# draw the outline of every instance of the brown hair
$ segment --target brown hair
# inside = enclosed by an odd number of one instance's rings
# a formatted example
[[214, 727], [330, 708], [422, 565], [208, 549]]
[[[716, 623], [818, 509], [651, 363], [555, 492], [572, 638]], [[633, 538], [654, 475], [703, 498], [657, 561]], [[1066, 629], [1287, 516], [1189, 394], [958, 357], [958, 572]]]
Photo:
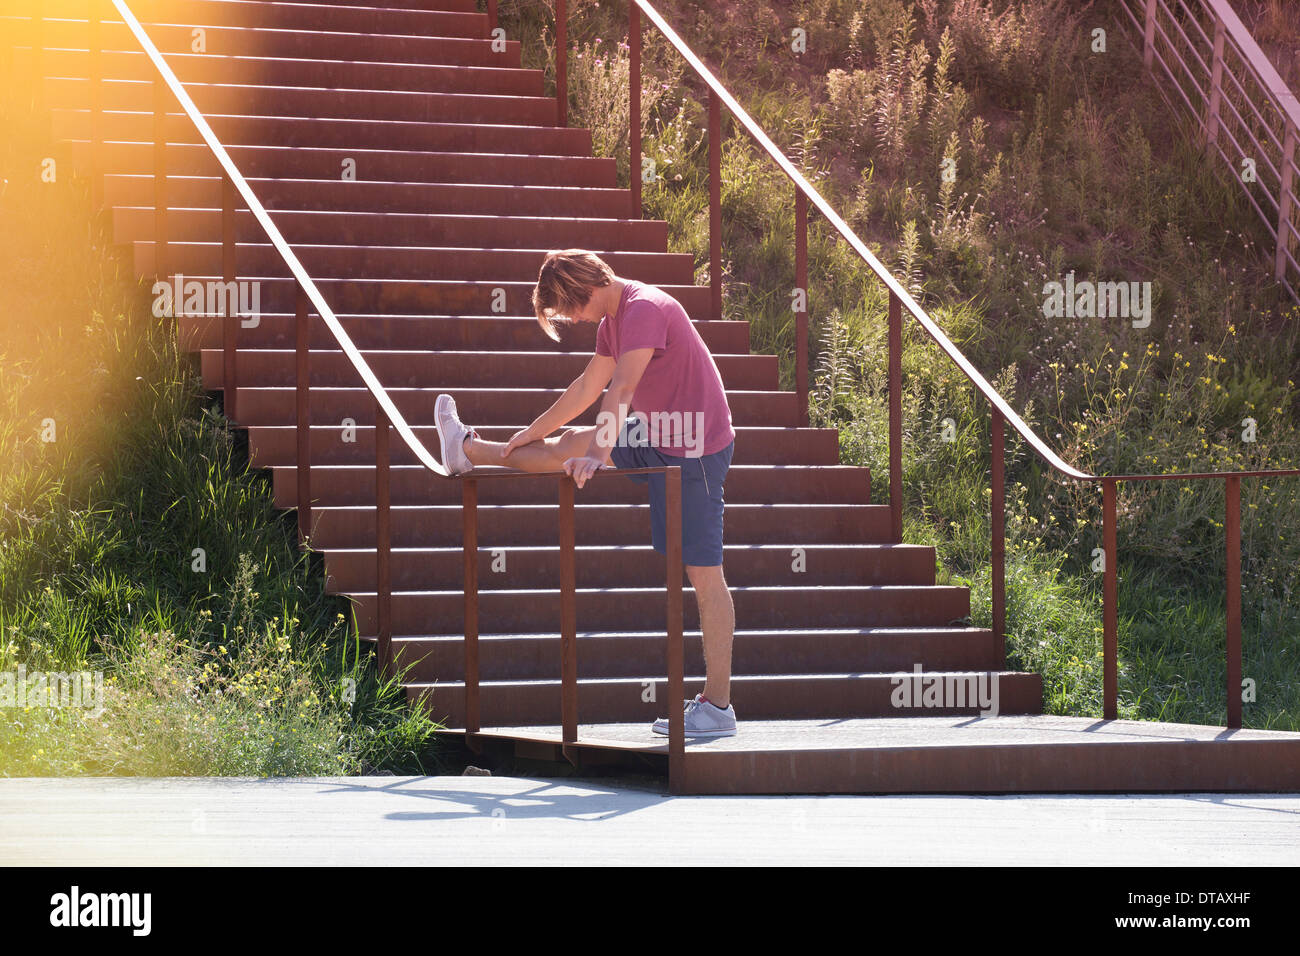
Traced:
[[568, 312], [586, 305], [595, 289], [609, 285], [616, 276], [611, 268], [595, 254], [581, 249], [551, 250], [540, 267], [537, 283], [532, 294], [532, 302], [537, 319], [543, 330], [553, 341], [560, 341], [555, 327], [558, 321], [571, 321]]

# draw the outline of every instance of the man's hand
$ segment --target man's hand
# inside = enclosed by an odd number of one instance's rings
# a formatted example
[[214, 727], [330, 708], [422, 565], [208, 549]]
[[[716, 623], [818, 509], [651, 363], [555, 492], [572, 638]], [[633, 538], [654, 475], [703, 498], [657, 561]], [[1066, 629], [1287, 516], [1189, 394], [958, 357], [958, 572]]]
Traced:
[[501, 456], [504, 460], [512, 452], [518, 448], [529, 444], [539, 439], [532, 431], [532, 425], [520, 430], [513, 435], [501, 452]]
[[590, 457], [574, 457], [564, 460], [563, 467], [565, 473], [571, 475], [578, 488], [582, 488], [587, 480], [599, 469], [610, 467], [596, 458]]

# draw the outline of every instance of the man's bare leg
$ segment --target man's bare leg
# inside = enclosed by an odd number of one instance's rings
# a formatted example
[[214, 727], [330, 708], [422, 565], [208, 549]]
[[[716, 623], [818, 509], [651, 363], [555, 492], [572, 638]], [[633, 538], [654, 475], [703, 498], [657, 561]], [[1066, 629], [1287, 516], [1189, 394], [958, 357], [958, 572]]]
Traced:
[[535, 472], [561, 471], [565, 460], [586, 454], [596, 427], [591, 426], [569, 430], [562, 435], [549, 437], [518, 447], [505, 458], [500, 457], [506, 443], [466, 437], [464, 444], [465, 451], [473, 465], [493, 465]]
[[734, 603], [724, 578], [722, 566], [704, 567], [686, 565], [685, 570], [695, 592], [701, 620], [703, 648], [706, 668], [706, 681], [703, 694], [712, 703], [724, 710], [729, 706], [729, 691], [735, 621]]

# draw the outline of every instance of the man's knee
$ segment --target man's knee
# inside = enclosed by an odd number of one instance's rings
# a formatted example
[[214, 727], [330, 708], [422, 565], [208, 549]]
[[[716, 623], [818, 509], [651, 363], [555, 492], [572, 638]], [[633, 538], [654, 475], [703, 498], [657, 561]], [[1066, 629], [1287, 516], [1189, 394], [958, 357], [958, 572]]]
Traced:
[[726, 585], [721, 565], [708, 567], [685, 565], [687, 576], [697, 593], [717, 592], [726, 590]]

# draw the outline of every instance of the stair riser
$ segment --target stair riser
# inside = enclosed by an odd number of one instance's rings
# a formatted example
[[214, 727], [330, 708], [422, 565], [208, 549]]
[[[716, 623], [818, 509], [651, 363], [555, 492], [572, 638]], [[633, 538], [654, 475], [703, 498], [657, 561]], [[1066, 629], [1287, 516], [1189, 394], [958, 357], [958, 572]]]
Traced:
[[[317, 148], [261, 146], [231, 146], [226, 149], [244, 177], [409, 183], [463, 183], [614, 188], [617, 184], [614, 159], [483, 154], [425, 153], [408, 150], [364, 151], [358, 148]], [[105, 143], [98, 150], [99, 169], [108, 174], [154, 175], [154, 146], [150, 143]], [[219, 176], [220, 167], [206, 145], [171, 144], [168, 148], [164, 167], [168, 175]], [[89, 142], [73, 143], [72, 156], [80, 168], [89, 164], [91, 149]]]
[[[733, 645], [732, 665], [736, 672], [751, 675], [908, 672], [920, 661], [930, 670], [969, 671], [996, 671], [1002, 666], [996, 641], [991, 632], [935, 632], [895, 635], [821, 634], [772, 632], [753, 635], [738, 634]], [[610, 636], [583, 634], [577, 640], [578, 679], [626, 678], [655, 673], [665, 668], [666, 640], [663, 634]], [[553, 637], [483, 638], [479, 640], [479, 674], [482, 681], [509, 681], [534, 679], [539, 675], [559, 676], [561, 657], [560, 638]], [[409, 665], [407, 681], [431, 682], [464, 681], [464, 644], [458, 640], [424, 641], [403, 640], [394, 643], [400, 664]], [[700, 636], [684, 635], [685, 671], [692, 674], [704, 673], [705, 668]]]
[[[386, 388], [428, 388], [435, 383], [445, 389], [501, 387], [504, 382], [519, 388], [545, 388], [572, 381], [582, 373], [592, 357], [579, 353], [514, 353], [396, 352], [370, 351], [362, 356]], [[239, 351], [235, 373], [240, 387], [258, 388], [294, 386], [296, 378], [294, 353], [286, 351]], [[713, 357], [727, 389], [759, 391], [776, 386], [776, 356], [757, 355], [736, 356], [722, 355]], [[342, 351], [310, 352], [311, 386], [355, 387], [360, 383], [355, 369]], [[214, 349], [201, 352], [203, 377], [208, 389], [222, 388], [222, 353]]]
[[[922, 627], [949, 625], [969, 615], [968, 593], [965, 589], [939, 587], [849, 591], [812, 589], [791, 593], [788, 589], [732, 590], [737, 616], [749, 628]], [[634, 620], [639, 628], [665, 627], [665, 592], [651, 589], [633, 592], [580, 592], [577, 596], [577, 626], [582, 630], [619, 628]], [[559, 626], [561, 600], [557, 592], [529, 592], [523, 595], [486, 591], [479, 594], [479, 627], [481, 633], [508, 632]], [[460, 594], [442, 592], [434, 594], [400, 592], [392, 594], [393, 634], [454, 633], [464, 630], [464, 600]], [[357, 622], [362, 635], [377, 634], [373, 595], [354, 597]], [[686, 629], [699, 629], [698, 612], [693, 595], [682, 602]]]
[[[734, 505], [726, 508], [724, 541], [734, 544], [773, 544], [774, 528], [793, 546], [805, 544], [888, 543], [890, 535], [889, 514], [887, 506], [754, 506]], [[557, 544], [559, 511], [554, 506], [532, 506], [502, 510], [479, 509], [479, 546], [485, 548]], [[649, 504], [602, 508], [580, 505], [576, 508], [576, 539], [585, 545], [619, 545], [631, 542], [650, 543]], [[453, 547], [462, 544], [462, 518], [459, 508], [439, 510], [417, 507], [397, 509], [392, 514], [392, 543], [394, 547]], [[317, 550], [375, 547], [375, 513], [373, 509], [314, 510], [312, 544]], [[626, 480], [612, 475], [601, 480]], [[798, 527], [792, 525], [798, 515]]]
[[[313, 280], [330, 308], [337, 314], [360, 314], [485, 315], [497, 312], [504, 316], [534, 316], [530, 298], [536, 282], [412, 280], [326, 279]], [[261, 312], [291, 312], [296, 310], [297, 288], [294, 280], [251, 276], [244, 270], [237, 270], [242, 281], [256, 281]], [[708, 287], [686, 286], [666, 286], [662, 289], [679, 302], [690, 317], [696, 320], [711, 318], [710, 293]], [[185, 282], [221, 283], [217, 276], [185, 275]], [[730, 386], [750, 389], [775, 387], [775, 378], [760, 385], [737, 384]], [[770, 359], [774, 375], [776, 356], [751, 356], [747, 360]], [[166, 269], [163, 274], [174, 282], [174, 270]], [[547, 358], [528, 356], [535, 361]], [[427, 387], [427, 380], [417, 383]], [[552, 382], [537, 382], [546, 386]]]
[[[334, 179], [314, 181], [278, 181], [253, 179], [250, 185], [267, 210], [441, 214], [497, 214], [507, 216], [543, 216], [620, 218], [628, 215], [631, 207], [628, 190], [561, 187], [440, 184], [345, 183]], [[221, 208], [220, 178], [169, 178], [167, 185], [167, 204], [174, 208]], [[106, 202], [111, 205], [154, 206], [154, 178], [150, 176], [106, 176], [105, 185]], [[488, 308], [474, 314], [488, 314]]]
[[[344, 279], [352, 275], [364, 275], [373, 280], [508, 282], [535, 281], [545, 253], [531, 250], [451, 250], [395, 248], [298, 246], [293, 250], [314, 280]], [[693, 277], [693, 263], [690, 254], [648, 253], [613, 253], [594, 249], [619, 275], [634, 275], [646, 282], [665, 286], [689, 284]], [[223, 251], [220, 243], [201, 244], [171, 243], [167, 253], [168, 272], [184, 275], [211, 275], [221, 273]], [[290, 271], [281, 256], [269, 245], [238, 247], [235, 266], [241, 274], [289, 277]], [[155, 242], [136, 242], [133, 247], [136, 275], [152, 276], [158, 273], [155, 263]]]
[[[331, 33], [309, 30], [262, 30], [238, 27], [212, 26], [206, 27], [206, 48], [209, 53], [294, 59], [340, 60], [439, 65], [455, 65], [520, 68], [521, 46], [519, 40], [507, 39], [502, 50], [494, 50], [491, 39]], [[47, 21], [44, 44], [50, 48], [88, 50], [90, 31], [85, 19]], [[151, 39], [164, 55], [192, 52], [193, 38], [191, 25], [153, 24], [146, 29]], [[102, 49], [136, 51], [141, 47], [124, 23], [105, 20], [101, 29]], [[25, 23], [5, 17], [0, 23], [7, 34], [11, 23], [25, 29]], [[31, 70], [30, 51], [22, 51], [21, 67]]]
[[[777, 470], [772, 466], [749, 466], [735, 462], [726, 476], [725, 493], [728, 504], [756, 504], [778, 502], [789, 504], [865, 504], [870, 502], [870, 470], [845, 466], [819, 468], [795, 466]], [[373, 464], [313, 470], [311, 496], [318, 506], [375, 505], [375, 473]], [[459, 505], [463, 499], [460, 482], [449, 481], [420, 466], [396, 466], [390, 469], [390, 492], [392, 505]], [[480, 504], [551, 504], [554, 500], [555, 488], [542, 481], [483, 481], [478, 488]], [[644, 487], [632, 482], [593, 482], [583, 489], [583, 501], [596, 504], [645, 501]], [[296, 506], [296, 469], [292, 466], [274, 467], [275, 506], [288, 509]]]
[[[476, 12], [450, 12], [409, 9], [386, 9], [378, 22], [374, 11], [346, 5], [339, 6], [319, 1], [314, 4], [252, 3], [211, 0], [130, 0], [130, 11], [145, 25], [182, 23], [196, 27], [217, 26], [285, 30], [327, 31], [365, 34], [377, 29], [392, 34], [478, 38], [488, 38], [487, 16]], [[54, 19], [86, 18], [88, 8], [85, 0], [43, 0], [45, 15]], [[111, 4], [104, 13], [106, 23], [121, 24]], [[375, 0], [373, 6], [382, 6], [383, 0]], [[210, 53], [226, 52], [208, 47]]]
[[[732, 678], [731, 693], [742, 729], [744, 720], [826, 718], [979, 715], [979, 708], [900, 708], [890, 705], [896, 687], [886, 675], [849, 680], [838, 678], [776, 680]], [[666, 716], [669, 696], [666, 679], [639, 681], [589, 684], [581, 687], [578, 696], [579, 723], [646, 721], [647, 730], [655, 719]], [[558, 684], [516, 685], [486, 685], [480, 691], [480, 712], [483, 725], [560, 724], [561, 693]], [[999, 714], [1028, 714], [1041, 712], [1041, 678], [1035, 674], [1002, 674], [998, 680]], [[464, 689], [458, 684], [440, 685], [427, 696], [425, 687], [408, 687], [408, 699], [424, 709], [426, 714], [450, 727], [463, 727]], [[684, 695], [689, 697], [704, 690], [702, 678], [684, 681]], [[650, 703], [641, 698], [653, 694]]]
[[[384, 9], [393, 8], [455, 12], [478, 12], [477, 0], [376, 0]], [[277, 2], [295, 4], [301, 3], [310, 5], [319, 4], [322, 0], [274, 0]]]
[[[372, 122], [349, 118], [323, 119], [273, 116], [207, 115], [207, 121], [220, 142], [226, 145], [240, 144], [361, 149], [394, 149], [478, 153], [511, 153], [519, 148], [519, 130], [516, 126], [422, 122]], [[531, 151], [539, 155], [569, 155], [591, 157], [591, 132], [582, 128], [530, 127], [528, 132]], [[139, 112], [106, 112], [101, 138], [130, 142], [154, 143], [154, 114], [152, 110]], [[84, 110], [54, 109], [54, 133], [59, 138], [89, 141], [92, 137], [90, 115]], [[165, 119], [164, 132], [168, 143], [201, 143], [201, 136], [189, 118], [173, 109]]]
[[[750, 434], [742, 427], [738, 431], [732, 463], [742, 465], [765, 464], [784, 465], [789, 464], [836, 465], [837, 449], [820, 432], [802, 432], [784, 436], [777, 430]], [[313, 429], [311, 440], [311, 458], [313, 465], [349, 465], [372, 464], [375, 460], [373, 430], [357, 426], [355, 442], [341, 441], [341, 431], [334, 429]], [[250, 462], [255, 468], [295, 464], [296, 456], [296, 430], [290, 427], [254, 426], [249, 429]], [[395, 436], [390, 436], [390, 459], [393, 464], [418, 464], [415, 454]], [[416, 426], [412, 433], [436, 458], [441, 452], [435, 428]], [[505, 442], [515, 430], [489, 426], [479, 430], [484, 439]]]
[[[466, 94], [420, 93], [195, 84], [186, 89], [200, 112], [239, 115], [271, 115], [344, 118], [364, 115], [376, 120], [475, 122], [529, 126], [546, 126], [556, 124], [556, 101], [547, 97], [497, 97]], [[154, 107], [153, 83], [109, 80], [101, 84], [101, 108], [110, 110], [150, 111]], [[44, 80], [48, 105], [57, 108], [76, 108], [90, 102], [89, 82], [83, 79], [56, 77]], [[526, 130], [521, 132], [521, 149], [527, 146]]]
[[[496, 391], [451, 390], [461, 418], [477, 426], [510, 426], [535, 419], [561, 397], [562, 389], [519, 391], [504, 390]], [[780, 392], [733, 392], [728, 397], [734, 426], [797, 426], [795, 394]], [[324, 426], [335, 425], [345, 417], [351, 417], [359, 424], [374, 425], [376, 412], [371, 394], [363, 389], [316, 389], [311, 392], [311, 424]], [[238, 403], [240, 425], [296, 425], [296, 392], [292, 389], [240, 389]], [[429, 426], [435, 423], [436, 394], [428, 391], [393, 390], [389, 392], [408, 424]], [[596, 403], [570, 422], [570, 427], [595, 425], [599, 409]]]
[[[595, 158], [404, 151], [261, 146], [229, 146], [228, 153], [245, 178], [337, 180], [341, 182], [450, 183], [612, 188], [617, 185], [613, 160]], [[107, 143], [98, 148], [99, 169], [111, 175], [154, 175], [152, 143]], [[168, 176], [218, 176], [221, 169], [205, 144], [170, 144], [164, 166]], [[74, 143], [72, 154], [79, 166], [88, 165], [91, 149], [89, 142]]]
[[[793, 548], [724, 547], [726, 581], [733, 587], [788, 587], [900, 585], [928, 586], [935, 584], [935, 564], [932, 548], [870, 549], [812, 545], [804, 547], [802, 559], [796, 556]], [[662, 577], [663, 558], [645, 545], [624, 550], [579, 548], [576, 559], [576, 579], [578, 588], [650, 586]], [[559, 581], [556, 546], [479, 551], [479, 586], [483, 589], [555, 588]], [[451, 548], [445, 551], [395, 552], [390, 559], [391, 586], [396, 590], [456, 589], [463, 581], [463, 554]], [[374, 551], [354, 552], [326, 552], [327, 589], [334, 593], [374, 592], [376, 585], [376, 559]]]
[[[353, 343], [361, 350], [513, 351], [594, 352], [596, 332], [594, 324], [578, 323], [559, 329], [560, 342], [554, 342], [542, 333], [534, 317], [436, 316], [344, 316], [338, 317]], [[263, 313], [256, 328], [241, 328], [237, 334], [241, 349], [296, 348], [295, 316]], [[749, 327], [747, 322], [696, 321], [694, 325], [713, 355], [749, 353]], [[220, 348], [223, 340], [219, 316], [185, 316], [179, 319], [179, 339], [182, 349]], [[323, 322], [310, 323], [310, 348], [321, 350], [337, 347], [337, 341]]]
[[[222, 51], [217, 55], [168, 52], [167, 61], [182, 83], [229, 84], [418, 92], [473, 93], [488, 95], [542, 96], [544, 92], [542, 71], [486, 67], [470, 68], [413, 64], [367, 63], [342, 60], [279, 60], [253, 56], [245, 51]], [[100, 64], [100, 74], [104, 79], [152, 81], [157, 72], [142, 51], [104, 50]], [[53, 49], [46, 52], [45, 68], [46, 76], [87, 78], [94, 68], [86, 50]]]
[[[667, 242], [667, 225], [661, 221], [519, 218], [276, 212], [275, 224], [290, 245], [329, 244], [404, 246], [506, 250], [516, 249], [547, 250], [575, 243], [590, 249], [619, 249], [622, 253], [649, 252], [662, 254]], [[174, 209], [167, 214], [167, 230], [169, 242], [220, 242], [222, 238], [222, 213], [219, 209], [205, 210]], [[154, 240], [155, 216], [153, 207], [114, 208], [114, 239], [119, 243]], [[268, 240], [251, 213], [241, 210], [235, 216], [235, 241], [240, 244], [261, 244]]]

